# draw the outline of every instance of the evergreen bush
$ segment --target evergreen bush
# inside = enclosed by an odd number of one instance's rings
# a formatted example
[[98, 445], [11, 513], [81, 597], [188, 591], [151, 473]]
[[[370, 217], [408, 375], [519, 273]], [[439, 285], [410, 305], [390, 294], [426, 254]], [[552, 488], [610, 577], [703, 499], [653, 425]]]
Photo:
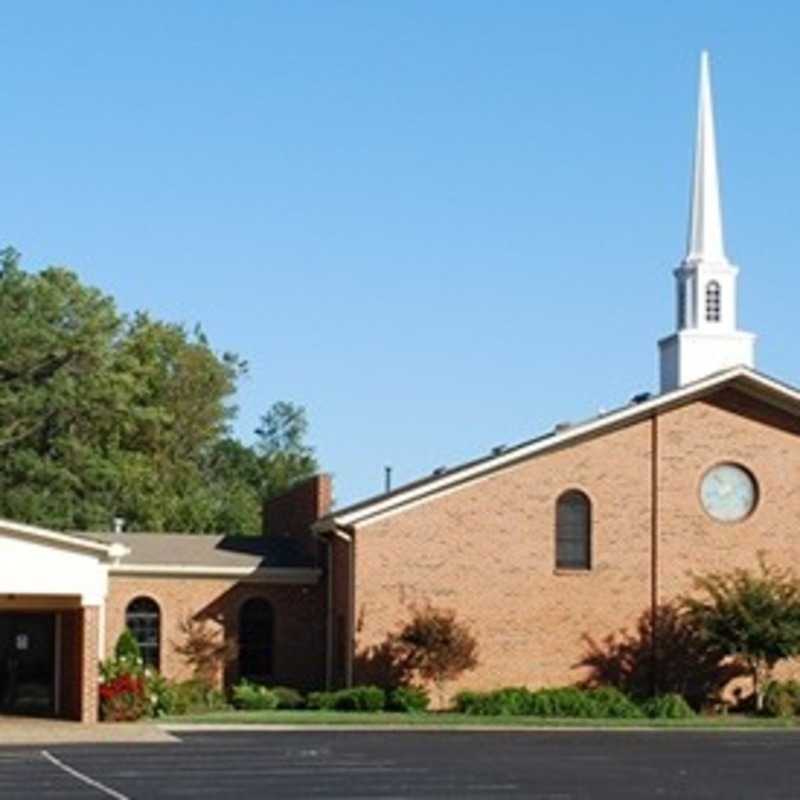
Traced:
[[270, 691], [274, 693], [278, 699], [277, 709], [299, 709], [305, 707], [306, 701], [301, 693], [295, 688], [280, 686], [270, 687]]
[[639, 718], [643, 716], [642, 711], [630, 698], [612, 687], [604, 687], [597, 689], [582, 689], [575, 687], [564, 687], [532, 691], [524, 687], [511, 687], [488, 692], [461, 691], [454, 698], [455, 710], [461, 713], [488, 716], [530, 716], [560, 718]]
[[308, 695], [307, 704], [308, 709], [347, 711], [379, 711], [385, 709], [387, 702], [386, 692], [378, 686], [357, 686], [349, 689], [345, 689], [334, 692], [313, 692]]
[[653, 697], [643, 702], [641, 707], [645, 715], [650, 718], [673, 719], [685, 719], [695, 716], [695, 712], [687, 702], [680, 694], [674, 693], [670, 693]]
[[409, 687], [399, 687], [391, 691], [388, 696], [386, 703], [386, 709], [390, 711], [405, 712], [421, 712], [426, 710], [430, 702], [429, 694], [423, 688], [419, 687], [407, 686]]
[[800, 713], [800, 683], [794, 680], [789, 680], [784, 682], [776, 681], [771, 681], [766, 688], [764, 700], [764, 713], [769, 716], [776, 717], [791, 717]]
[[242, 710], [272, 710], [278, 708], [279, 702], [279, 697], [277, 693], [266, 687], [243, 679], [232, 688], [232, 702], [235, 708]]

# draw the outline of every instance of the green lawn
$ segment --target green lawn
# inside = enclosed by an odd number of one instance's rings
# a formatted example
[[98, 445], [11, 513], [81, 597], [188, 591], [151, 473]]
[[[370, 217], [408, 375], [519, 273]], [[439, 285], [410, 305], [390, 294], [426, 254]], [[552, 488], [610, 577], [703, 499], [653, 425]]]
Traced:
[[306, 711], [237, 711], [231, 710], [161, 718], [158, 724], [215, 724], [306, 725], [365, 726], [386, 725], [402, 727], [423, 727], [440, 726], [458, 728], [473, 727], [619, 728], [736, 730], [749, 729], [794, 729], [800, 727], [798, 719], [778, 719], [740, 715], [714, 716], [701, 716], [683, 720], [661, 719], [574, 719], [509, 716], [474, 716], [451, 713], [414, 713]]

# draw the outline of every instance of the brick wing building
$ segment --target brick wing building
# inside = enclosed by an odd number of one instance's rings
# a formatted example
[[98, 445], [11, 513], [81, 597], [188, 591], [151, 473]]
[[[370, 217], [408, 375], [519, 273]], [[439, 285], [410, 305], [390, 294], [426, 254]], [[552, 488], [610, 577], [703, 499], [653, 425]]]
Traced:
[[225, 666], [217, 680], [229, 684], [243, 677], [305, 689], [343, 686], [374, 678], [383, 641], [407, 619], [413, 606], [427, 603], [451, 609], [472, 628], [480, 647], [480, 665], [463, 680], [471, 687], [563, 685], [584, 678], [587, 637], [598, 640], [623, 628], [633, 629], [640, 618], [690, 588], [692, 573], [754, 565], [759, 552], [775, 564], [796, 565], [800, 556], [800, 392], [754, 370], [755, 336], [737, 329], [737, 270], [724, 253], [708, 63], [703, 55], [690, 229], [686, 256], [676, 270], [676, 331], [660, 342], [661, 394], [637, 396], [625, 407], [505, 449], [343, 509], [331, 511], [329, 478], [317, 475], [265, 509], [265, 536], [254, 538], [182, 536], [150, 534], [69, 535], [0, 520], [0, 711], [49, 714], [90, 721], [97, 715], [97, 660], [108, 653], [126, 624], [135, 634], [148, 661], [172, 678], [189, 677], [190, 666], [180, 652], [189, 625], [204, 625], [225, 648]]

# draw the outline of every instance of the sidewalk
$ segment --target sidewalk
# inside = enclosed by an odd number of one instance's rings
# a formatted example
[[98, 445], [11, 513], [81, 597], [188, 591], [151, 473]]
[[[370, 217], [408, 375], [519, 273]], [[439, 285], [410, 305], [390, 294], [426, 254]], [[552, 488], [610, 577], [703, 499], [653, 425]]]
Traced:
[[153, 724], [139, 723], [106, 723], [87, 724], [55, 719], [38, 719], [0, 715], [0, 746], [74, 744], [120, 743], [160, 743], [177, 742], [176, 738]]

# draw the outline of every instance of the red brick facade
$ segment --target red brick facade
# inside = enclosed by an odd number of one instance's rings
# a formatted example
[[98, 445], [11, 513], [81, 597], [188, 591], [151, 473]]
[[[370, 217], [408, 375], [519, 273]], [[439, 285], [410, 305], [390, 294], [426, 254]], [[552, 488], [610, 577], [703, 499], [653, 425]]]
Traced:
[[277, 685], [288, 685], [307, 690], [318, 688], [325, 684], [325, 616], [324, 595], [321, 585], [281, 585], [211, 578], [132, 576], [115, 575], [111, 577], [107, 608], [106, 656], [110, 655], [125, 624], [125, 610], [131, 601], [143, 595], [152, 599], [159, 605], [161, 625], [160, 646], [160, 669], [166, 675], [177, 680], [192, 678], [192, 666], [175, 649], [187, 640], [182, 625], [186, 620], [206, 621], [208, 630], [229, 645], [224, 674], [218, 678], [229, 685], [239, 679], [237, 663], [239, 611], [246, 600], [252, 597], [264, 597], [271, 605], [274, 613], [273, 674], [270, 681]]
[[[580, 665], [587, 652], [587, 636], [598, 640], [623, 628], [632, 629], [643, 612], [690, 589], [691, 574], [754, 564], [760, 550], [774, 563], [796, 565], [800, 556], [800, 425], [797, 418], [730, 388], [712, 396], [551, 450], [361, 526], [355, 524], [354, 606], [356, 683], [366, 655], [409, 617], [410, 607], [427, 602], [455, 610], [459, 618], [470, 625], [480, 645], [480, 666], [462, 678], [460, 686], [483, 688], [524, 684], [536, 686], [572, 683], [587, 674]], [[715, 522], [700, 507], [699, 483], [706, 470], [718, 462], [735, 462], [746, 466], [758, 480], [760, 500], [752, 516], [737, 525]], [[569, 488], [581, 489], [592, 501], [592, 568], [588, 571], [560, 571], [555, 568], [555, 504], [560, 494]]]
[[[747, 381], [722, 383], [709, 394], [653, 408], [564, 438], [555, 437], [546, 448], [503, 465], [494, 460], [477, 475], [346, 524], [329, 515], [330, 480], [319, 475], [266, 508], [267, 536], [300, 538], [295, 555], [317, 567], [301, 573], [258, 571], [249, 576], [225, 577], [160, 568], [123, 575], [111, 568], [106, 608], [53, 606], [60, 620], [59, 706], [63, 716], [86, 721], [97, 719], [97, 665], [100, 655], [109, 656], [125, 624], [126, 607], [142, 595], [156, 601], [160, 612], [160, 668], [169, 678], [189, 679], [193, 668], [176, 649], [187, 639], [182, 623], [202, 620], [228, 649], [218, 683], [228, 685], [238, 681], [239, 611], [250, 597], [268, 600], [274, 616], [271, 683], [309, 690], [375, 680], [381, 644], [409, 618], [412, 607], [428, 603], [451, 610], [471, 628], [479, 643], [479, 666], [450, 688], [488, 688], [524, 684], [532, 687], [572, 683], [585, 677], [589, 640], [600, 641], [624, 628], [632, 632], [643, 615], [691, 589], [692, 575], [754, 565], [759, 553], [780, 566], [800, 563], [800, 416], [790, 402], [752, 392]], [[736, 524], [715, 522], [701, 507], [699, 482], [712, 465], [728, 462], [745, 466], [758, 482], [758, 502], [751, 516]], [[555, 567], [555, 510], [559, 495], [574, 488], [591, 499], [591, 570], [560, 570]], [[30, 602], [6, 598], [5, 609], [30, 608]], [[35, 607], [46, 611], [52, 600], [43, 596]], [[316, 521], [317, 539], [307, 535]]]

